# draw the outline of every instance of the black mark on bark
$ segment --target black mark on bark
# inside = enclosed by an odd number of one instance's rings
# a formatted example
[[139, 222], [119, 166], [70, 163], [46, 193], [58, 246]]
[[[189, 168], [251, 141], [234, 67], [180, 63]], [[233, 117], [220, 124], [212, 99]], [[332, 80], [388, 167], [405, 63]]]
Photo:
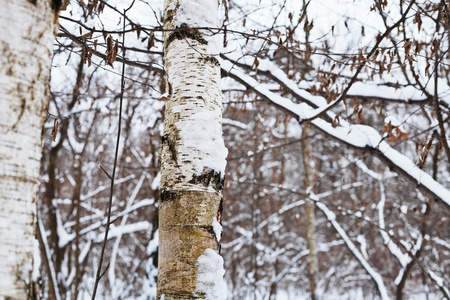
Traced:
[[16, 122], [14, 124], [11, 129], [11, 130], [15, 131], [17, 126], [20, 122], [24, 114], [26, 106], [26, 100], [25, 98], [21, 98], [21, 106], [19, 115]]
[[189, 182], [189, 183], [196, 184], [202, 184], [205, 186], [212, 186], [216, 191], [220, 191], [223, 189], [224, 177], [221, 176], [221, 173], [209, 168], [204, 167], [202, 174], [198, 175], [194, 174], [192, 178]]
[[54, 13], [59, 12], [60, 9], [62, 5], [63, 0], [52, 0], [52, 1], [51, 5], [52, 9], [56, 12]]
[[207, 225], [203, 225], [205, 226], [197, 226], [202, 229], [210, 234], [211, 234], [211, 236], [215, 237], [215, 232], [213, 226], [209, 225], [209, 226]]
[[160, 194], [160, 200], [161, 202], [172, 201], [177, 200], [175, 199], [179, 198], [179, 193], [177, 192], [170, 191], [166, 190], [162, 190]]
[[212, 56], [203, 56], [198, 59], [201, 61], [205, 61], [203, 62], [211, 63], [211, 64], [216, 66], [220, 66], [220, 63], [217, 58], [216, 58]]
[[176, 9], [173, 9], [167, 10], [166, 14], [164, 18], [164, 21], [165, 23], [172, 22], [173, 19], [176, 13], [176, 11], [179, 7], [179, 4], [177, 3]]
[[180, 26], [176, 28], [174, 32], [168, 37], [166, 47], [172, 42], [176, 39], [180, 40], [188, 38], [195, 40], [201, 44], [205, 45], [209, 44], [208, 43], [203, 37], [199, 30], [190, 28], [189, 26], [185, 24], [181, 24]]
[[173, 140], [171, 139], [170, 138], [168, 134], [167, 134], [162, 137], [162, 142], [163, 146], [166, 142], [169, 151], [171, 155], [171, 159], [177, 164], [178, 164], [178, 157], [175, 145]]
[[51, 7], [54, 12], [55, 16], [55, 23], [56, 23], [58, 19], [59, 13], [61, 10], [65, 10], [68, 5], [70, 2], [70, 0], [52, 0], [51, 3]]
[[222, 197], [220, 201], [218, 211], [216, 217], [218, 222], [221, 224], [221, 220], [223, 211], [223, 207], [224, 197]]

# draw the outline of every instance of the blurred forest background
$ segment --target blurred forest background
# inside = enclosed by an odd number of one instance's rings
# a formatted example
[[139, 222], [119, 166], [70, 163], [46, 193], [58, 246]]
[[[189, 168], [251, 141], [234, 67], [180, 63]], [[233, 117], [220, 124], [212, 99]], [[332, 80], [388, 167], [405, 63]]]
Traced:
[[[213, 34], [223, 34], [222, 62], [224, 111], [223, 127], [225, 143], [229, 151], [224, 193], [222, 250], [230, 299], [450, 299], [450, 197], [450, 155], [449, 142], [450, 94], [449, 84], [450, 56], [450, 3], [438, 0], [307, 0], [222, 0], [221, 12], [222, 27], [208, 30]], [[42, 258], [42, 289], [48, 299], [89, 299], [94, 284], [106, 219], [110, 179], [116, 138], [122, 64], [125, 64], [124, 113], [110, 232], [105, 258], [108, 268], [100, 284], [98, 299], [154, 299], [156, 293], [158, 217], [159, 153], [164, 117], [165, 72], [162, 39], [162, 1], [137, 0], [125, 16], [123, 12], [133, 1], [72, 0], [60, 16], [60, 28], [54, 48], [50, 104], [46, 124], [39, 199], [38, 227]], [[383, 147], [387, 144], [401, 154], [387, 157]], [[121, 44], [122, 22], [125, 17], [126, 45]]]

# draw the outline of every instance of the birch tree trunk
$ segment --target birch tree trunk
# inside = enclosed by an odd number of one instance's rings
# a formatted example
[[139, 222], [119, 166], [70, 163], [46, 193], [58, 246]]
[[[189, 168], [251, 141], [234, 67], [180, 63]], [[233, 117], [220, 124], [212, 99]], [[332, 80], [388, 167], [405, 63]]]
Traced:
[[[308, 277], [310, 285], [310, 290], [311, 300], [317, 300], [317, 284], [318, 262], [316, 246], [315, 231], [316, 222], [315, 219], [315, 202], [308, 200], [305, 206], [307, 234], [307, 243], [309, 252], [308, 257]], [[307, 194], [314, 192], [315, 176], [314, 177], [315, 166], [312, 154], [311, 138], [309, 137], [310, 133], [308, 126], [304, 126], [302, 131], [303, 159], [305, 171], [304, 188]]]
[[0, 0], [0, 7], [0, 242], [0, 299], [36, 299], [37, 287], [35, 283], [38, 273], [37, 269], [39, 258], [38, 245], [35, 235], [36, 196], [39, 182], [38, 178], [40, 165], [43, 124], [47, 109], [49, 92], [49, 79], [52, 55], [52, 48], [55, 36], [57, 3], [49, 0]]
[[166, 105], [165, 124], [161, 157], [161, 191], [159, 203], [159, 218], [158, 299], [226, 299], [226, 286], [223, 280], [223, 258], [218, 254], [221, 231], [220, 221], [222, 194], [227, 151], [223, 143], [221, 119], [222, 110], [220, 66], [218, 59], [217, 40], [221, 38], [207, 30], [197, 30], [196, 27], [218, 27], [218, 0], [165, 0], [164, 27], [174, 31], [167, 31], [164, 36], [165, 50], [165, 63], [169, 100]]

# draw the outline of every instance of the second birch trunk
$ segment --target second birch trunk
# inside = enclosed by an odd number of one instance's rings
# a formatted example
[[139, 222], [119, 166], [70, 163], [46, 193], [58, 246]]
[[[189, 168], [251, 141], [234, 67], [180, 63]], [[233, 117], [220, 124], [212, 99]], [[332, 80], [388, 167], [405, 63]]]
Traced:
[[0, 299], [35, 299], [38, 294], [36, 281], [38, 274], [39, 249], [35, 234], [36, 196], [38, 190], [43, 124], [47, 109], [49, 93], [49, 79], [53, 45], [57, 20], [53, 1], [0, 0], [0, 152], [0, 238], [1, 242], [0, 253]]
[[191, 1], [185, 0], [165, 0], [164, 27], [167, 30], [165, 34], [165, 63], [169, 100], [166, 105], [165, 124], [161, 157], [161, 191], [159, 205], [159, 218], [158, 299], [226, 299], [226, 288], [223, 278], [223, 258], [218, 254], [221, 230], [220, 221], [222, 194], [227, 151], [223, 143], [221, 119], [222, 107], [220, 67], [217, 53], [213, 46], [215, 37], [205, 30], [199, 31], [196, 27], [218, 27], [218, 1], [202, 0]]
[[[310, 288], [311, 300], [317, 300], [317, 294], [316, 290], [317, 286], [317, 281], [318, 263], [316, 250], [315, 229], [315, 203], [309, 199], [306, 203], [305, 213], [306, 213], [307, 242], [309, 252], [308, 257], [308, 276], [310, 284]], [[305, 175], [304, 184], [304, 188], [307, 194], [313, 192], [314, 182], [315, 184], [314, 168], [315, 168], [312, 156], [312, 147], [310, 138], [308, 137], [309, 133], [309, 128], [304, 125], [302, 134], [303, 156]]]

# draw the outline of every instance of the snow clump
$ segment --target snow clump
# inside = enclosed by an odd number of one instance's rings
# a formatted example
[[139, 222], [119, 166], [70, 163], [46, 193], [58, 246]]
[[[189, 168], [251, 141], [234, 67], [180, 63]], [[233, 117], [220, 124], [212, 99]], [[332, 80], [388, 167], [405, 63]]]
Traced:
[[225, 271], [223, 267], [224, 262], [222, 257], [214, 250], [209, 248], [204, 251], [204, 253], [198, 259], [198, 270], [196, 290], [197, 293], [205, 293], [205, 300], [227, 300], [227, 286], [223, 278]]

